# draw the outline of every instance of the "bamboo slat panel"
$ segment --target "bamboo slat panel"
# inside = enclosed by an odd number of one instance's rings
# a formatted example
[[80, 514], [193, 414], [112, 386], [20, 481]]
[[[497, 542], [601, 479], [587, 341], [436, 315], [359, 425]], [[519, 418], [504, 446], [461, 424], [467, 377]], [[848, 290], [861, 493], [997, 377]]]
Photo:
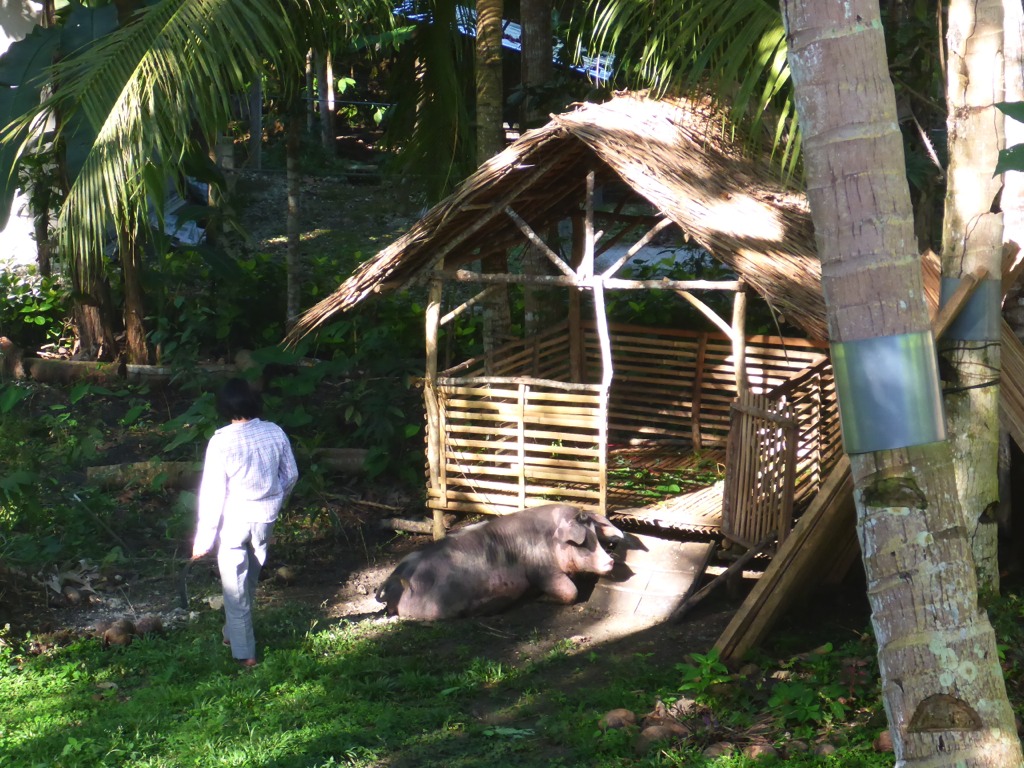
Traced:
[[[717, 531], [721, 523], [722, 482], [712, 491], [679, 479], [678, 504], [648, 503], [652, 495], [674, 487], [677, 481], [661, 479], [672, 463], [685, 463], [695, 447], [724, 453], [731, 426], [735, 384], [732, 344], [724, 334], [650, 328], [620, 324], [609, 326], [614, 375], [609, 393], [598, 386], [603, 374], [598, 336], [592, 323], [584, 327], [582, 382], [567, 381], [571, 366], [568, 327], [564, 322], [533, 338], [509, 343], [494, 352], [489, 361], [479, 357], [442, 373], [438, 379], [439, 422], [442, 433], [438, 477], [429, 484], [428, 503], [435, 510], [501, 513], [557, 499], [595, 509], [619, 509], [638, 519], [645, 515], [677, 530]], [[771, 409], [785, 408], [792, 418], [799, 448], [794, 448], [792, 494], [786, 494], [800, 509], [812, 497], [826, 470], [841, 453], [833, 382], [822, 345], [774, 337], [751, 337], [747, 345], [747, 375], [754, 392], [770, 392]], [[652, 438], [658, 446], [639, 460], [650, 465], [648, 485], [607, 470], [612, 455], [606, 442], [610, 433], [621, 446]], [[762, 458], [775, 468], [779, 446], [756, 440], [735, 454], [749, 463]], [[741, 529], [757, 541], [757, 528]], [[773, 483], [764, 474], [761, 485], [774, 489]], [[748, 433], [737, 445], [760, 436]]]
[[[490, 362], [490, 374], [497, 376], [525, 376], [569, 381], [569, 359], [568, 322], [562, 322], [535, 336], [509, 342], [493, 351]], [[488, 367], [485, 355], [469, 360], [445, 371], [441, 376], [452, 377], [477, 378], [485, 375]]]
[[728, 470], [725, 481], [722, 517], [722, 534], [749, 548], [773, 535], [783, 541], [791, 526], [798, 424], [786, 402], [748, 392], [740, 395], [733, 407], [733, 415], [726, 460]]
[[[731, 420], [730, 407], [736, 395], [732, 343], [725, 334], [613, 324], [610, 328], [614, 371], [609, 407], [609, 431], [617, 439], [632, 437], [691, 438], [697, 447], [726, 445]], [[794, 376], [825, 357], [825, 345], [801, 340], [756, 335], [746, 340], [746, 368], [749, 385], [754, 392], [764, 392], [782, 385]], [[585, 361], [588, 380], [599, 380], [600, 360], [596, 334], [591, 323], [585, 326]]]
[[723, 504], [723, 534], [749, 547], [775, 531], [781, 544], [788, 534], [795, 510], [801, 510], [815, 497], [824, 479], [842, 455], [834, 379], [829, 361], [822, 360], [765, 395], [748, 394], [738, 399], [734, 406], [726, 463], [728, 467]]
[[1000, 399], [1001, 421], [1019, 447], [1024, 448], [1024, 347], [1018, 339], [1009, 325], [1003, 320], [1001, 331], [1001, 376]]
[[552, 501], [561, 501], [589, 508], [604, 510], [603, 480], [605, 463], [606, 397], [600, 386], [583, 387], [546, 380], [526, 381], [519, 379], [500, 381], [493, 377], [482, 383], [469, 377], [456, 380], [441, 379], [437, 390], [445, 430], [442, 439], [442, 482], [428, 489], [428, 506], [436, 510], [501, 513]]

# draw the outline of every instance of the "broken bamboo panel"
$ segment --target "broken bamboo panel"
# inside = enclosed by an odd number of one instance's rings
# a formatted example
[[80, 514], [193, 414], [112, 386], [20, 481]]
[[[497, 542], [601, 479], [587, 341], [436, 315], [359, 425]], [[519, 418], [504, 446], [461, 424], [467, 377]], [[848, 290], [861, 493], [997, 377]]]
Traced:
[[855, 511], [853, 501], [853, 486], [849, 460], [844, 456], [832, 470], [812, 504], [801, 516], [788, 539], [781, 545], [762, 576], [757, 582], [714, 646], [723, 660], [738, 659], [763, 639], [771, 625], [797, 595], [799, 586], [812, 583], [817, 578], [812, 566], [823, 551], [841, 544], [844, 536], [853, 536], [855, 529]]
[[[749, 549], [732, 563], [721, 573], [700, 589], [686, 596], [683, 600], [672, 612], [669, 617], [671, 621], [676, 622], [681, 621], [684, 616], [718, 587], [727, 582], [731, 577], [739, 572], [752, 559], [767, 549], [774, 542], [775, 536], [772, 532], [755, 546]], [[706, 570], [708, 562], [706, 562], [703, 569]]]
[[1001, 327], [1001, 368], [1000, 409], [1001, 419], [1004, 426], [1018, 446], [1024, 449], [1024, 347], [1011, 328], [1004, 320]]

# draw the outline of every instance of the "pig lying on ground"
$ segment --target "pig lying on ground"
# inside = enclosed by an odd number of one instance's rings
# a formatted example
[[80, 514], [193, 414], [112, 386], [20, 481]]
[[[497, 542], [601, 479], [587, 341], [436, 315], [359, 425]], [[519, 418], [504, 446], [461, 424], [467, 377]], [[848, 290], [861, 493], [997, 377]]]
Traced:
[[564, 504], [551, 504], [498, 517], [466, 528], [410, 554], [401, 561], [377, 592], [376, 599], [385, 604], [388, 615], [430, 620], [492, 613], [505, 608], [531, 591], [537, 591], [563, 604], [570, 604], [578, 597], [577, 587], [569, 577], [578, 573], [609, 574], [615, 562], [602, 545], [602, 541], [611, 544], [623, 539], [623, 534], [604, 516]]

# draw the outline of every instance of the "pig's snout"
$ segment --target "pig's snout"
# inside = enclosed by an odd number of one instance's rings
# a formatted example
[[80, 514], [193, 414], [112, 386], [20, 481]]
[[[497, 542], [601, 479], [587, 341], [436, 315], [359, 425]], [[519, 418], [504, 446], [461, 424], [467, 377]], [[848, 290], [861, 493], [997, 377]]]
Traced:
[[605, 575], [612, 572], [615, 562], [611, 555], [598, 545], [595, 550], [593, 558], [594, 566], [594, 572], [601, 575]]

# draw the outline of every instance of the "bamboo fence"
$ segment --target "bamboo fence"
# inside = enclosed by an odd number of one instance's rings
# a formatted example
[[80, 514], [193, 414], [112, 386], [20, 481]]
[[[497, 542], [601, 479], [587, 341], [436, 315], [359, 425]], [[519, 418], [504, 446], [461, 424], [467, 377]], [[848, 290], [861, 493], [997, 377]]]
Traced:
[[[762, 539], [767, 530], [788, 529], [794, 508], [811, 497], [826, 470], [841, 452], [831, 371], [822, 346], [802, 340], [757, 335], [746, 340], [745, 376], [749, 389], [738, 403], [732, 340], [724, 334], [609, 324], [607, 333], [614, 375], [608, 379], [596, 325], [583, 323], [582, 334], [570, 334], [567, 322], [531, 338], [512, 342], [486, 357], [475, 358], [438, 374], [432, 411], [437, 414], [428, 443], [438, 445], [437, 467], [429, 472], [428, 505], [433, 510], [500, 514], [555, 500], [662, 526], [708, 534], [723, 529], [723, 493], [731, 515], [724, 531], [742, 543]], [[726, 482], [689, 490], [673, 503], [652, 504], [648, 515], [621, 486], [608, 480], [613, 458], [628, 453], [631, 468], [680, 469], [724, 460]], [[582, 381], [572, 381], [573, 340], [578, 337], [583, 348]], [[755, 419], [763, 412], [773, 414], [771, 429]]]

